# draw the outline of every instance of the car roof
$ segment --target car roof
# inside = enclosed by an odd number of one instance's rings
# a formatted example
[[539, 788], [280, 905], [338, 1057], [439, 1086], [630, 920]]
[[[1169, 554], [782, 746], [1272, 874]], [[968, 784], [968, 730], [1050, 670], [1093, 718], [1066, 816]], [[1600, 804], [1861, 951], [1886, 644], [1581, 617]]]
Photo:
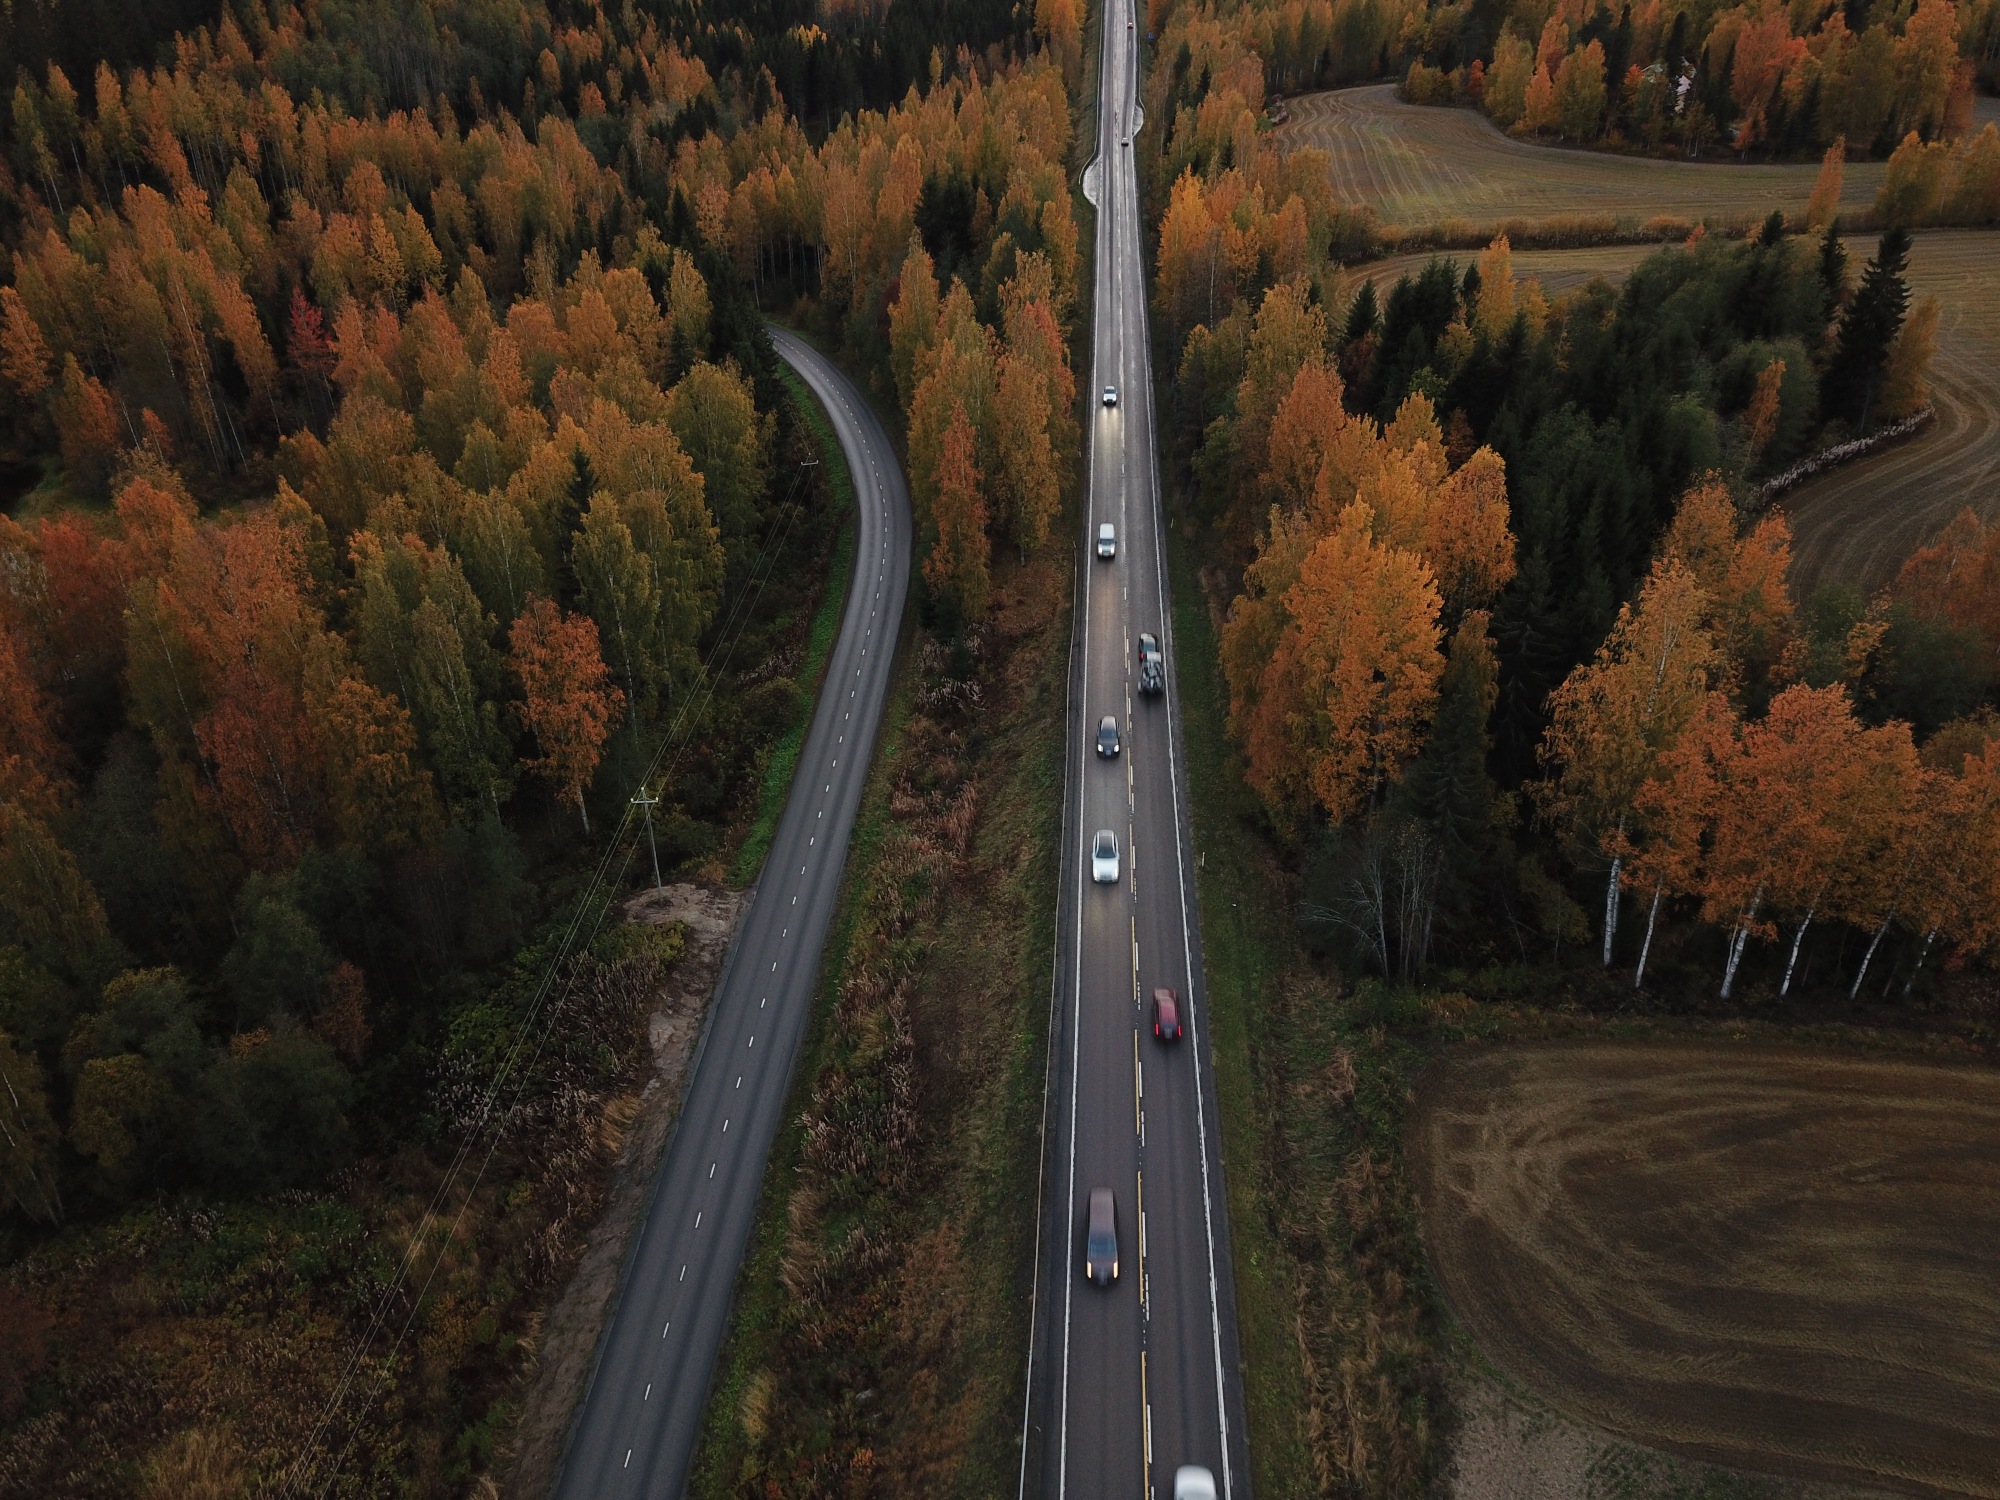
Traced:
[[1116, 716], [1107, 714], [1100, 721], [1100, 729], [1108, 727], [1116, 729]]
[[1170, 1004], [1176, 1004], [1178, 999], [1177, 992], [1170, 987], [1160, 986], [1153, 989], [1153, 997], [1156, 1002], [1164, 1002]]
[[1090, 1196], [1090, 1215], [1093, 1230], [1098, 1227], [1100, 1219], [1108, 1222], [1115, 1213], [1115, 1201], [1113, 1191], [1108, 1188], [1092, 1189]]
[[1115, 528], [1112, 522], [1107, 521], [1101, 523], [1098, 530], [1100, 535], [1108, 534], [1113, 532]]
[[1114, 846], [1116, 842], [1114, 830], [1108, 829], [1100, 829], [1095, 836], [1095, 841], [1098, 847], [1102, 847], [1108, 844]]

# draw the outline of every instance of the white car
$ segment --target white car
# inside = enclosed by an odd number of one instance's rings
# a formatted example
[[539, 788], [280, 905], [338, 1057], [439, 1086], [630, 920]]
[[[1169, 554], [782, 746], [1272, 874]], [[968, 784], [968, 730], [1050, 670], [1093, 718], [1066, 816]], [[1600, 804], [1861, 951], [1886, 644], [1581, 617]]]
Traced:
[[1115, 833], [1109, 829], [1101, 829], [1094, 836], [1091, 855], [1092, 878], [1097, 883], [1116, 883], [1120, 877], [1120, 855]]
[[1175, 1500], [1216, 1500], [1217, 1492], [1212, 1472], [1202, 1466], [1186, 1465], [1178, 1468], [1175, 1473], [1173, 1495]]
[[1116, 542], [1115, 527], [1113, 523], [1105, 522], [1100, 525], [1097, 532], [1096, 551], [1098, 558], [1104, 560], [1114, 559], [1116, 552]]
[[1102, 405], [1107, 408], [1116, 408], [1119, 403], [1119, 394], [1116, 385], [1106, 385], [1102, 392]]

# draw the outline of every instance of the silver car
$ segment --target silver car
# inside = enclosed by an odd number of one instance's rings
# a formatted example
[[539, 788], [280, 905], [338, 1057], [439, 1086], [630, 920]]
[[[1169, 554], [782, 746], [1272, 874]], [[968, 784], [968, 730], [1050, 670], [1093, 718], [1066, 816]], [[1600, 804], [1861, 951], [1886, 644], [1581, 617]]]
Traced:
[[1102, 829], [1096, 832], [1093, 842], [1091, 857], [1092, 879], [1097, 883], [1116, 883], [1120, 877], [1120, 853], [1114, 830]]
[[1116, 556], [1116, 536], [1114, 523], [1104, 521], [1098, 528], [1096, 544], [1096, 552], [1099, 559], [1110, 560]]
[[1175, 1471], [1173, 1494], [1175, 1500], [1216, 1500], [1217, 1492], [1212, 1472], [1204, 1467], [1193, 1465], [1183, 1465]]
[[1108, 385], [1103, 388], [1102, 397], [1102, 405], [1106, 408], [1116, 408], [1119, 403], [1119, 394], [1116, 385]]

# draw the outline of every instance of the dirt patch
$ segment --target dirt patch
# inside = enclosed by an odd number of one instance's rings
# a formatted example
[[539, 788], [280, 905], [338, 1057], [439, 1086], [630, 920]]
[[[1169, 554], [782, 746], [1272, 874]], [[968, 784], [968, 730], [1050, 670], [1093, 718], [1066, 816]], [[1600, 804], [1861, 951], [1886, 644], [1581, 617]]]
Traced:
[[1446, 1299], [1494, 1363], [1573, 1419], [1704, 1461], [1926, 1494], [2000, 1497], [2000, 1072], [1792, 1049], [1683, 1044], [1585, 1044], [1497, 1047], [1443, 1063], [1424, 1078], [1409, 1139], [1423, 1234]]
[[657, 925], [686, 924], [686, 947], [657, 1000], [649, 1024], [653, 1071], [639, 1095], [616, 1101], [607, 1109], [606, 1129], [623, 1131], [624, 1140], [604, 1209], [575, 1272], [541, 1326], [531, 1381], [526, 1391], [505, 1493], [516, 1500], [537, 1500], [552, 1488], [575, 1409], [585, 1390], [631, 1240], [638, 1227], [683, 1097], [688, 1066], [733, 933], [749, 898], [747, 893], [678, 883], [629, 898], [622, 910], [627, 921]]
[[[1818, 162], [1743, 164], [1721, 157], [1694, 163], [1531, 144], [1507, 135], [1471, 109], [1416, 106], [1396, 99], [1394, 85], [1382, 84], [1306, 96], [1291, 101], [1289, 122], [1273, 133], [1280, 151], [1307, 145], [1326, 150], [1336, 196], [1341, 202], [1370, 204], [1385, 225], [1406, 227], [1455, 221], [1481, 224], [1592, 215], [1637, 223], [1661, 215], [1723, 223], [1758, 223], [1773, 209], [1802, 214], [1817, 178]], [[1887, 168], [1884, 162], [1853, 161], [1847, 164], [1841, 210], [1851, 214], [1869, 209]]]

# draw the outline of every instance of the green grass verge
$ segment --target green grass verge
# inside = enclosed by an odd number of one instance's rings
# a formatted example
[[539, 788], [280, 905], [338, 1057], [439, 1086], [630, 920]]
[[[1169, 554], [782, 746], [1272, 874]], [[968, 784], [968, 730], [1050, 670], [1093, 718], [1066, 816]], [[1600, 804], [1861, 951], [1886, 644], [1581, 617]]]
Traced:
[[[891, 1492], [971, 1499], [1011, 1492], [1018, 1470], [1020, 1401], [1026, 1361], [1060, 818], [1070, 572], [1050, 555], [997, 569], [994, 616], [977, 672], [982, 706], [962, 711], [939, 689], [954, 656], [908, 623], [827, 946], [811, 1026], [765, 1184], [692, 1480], [694, 1496], [828, 1493], [828, 1483], [879, 1473]], [[876, 1152], [859, 1168], [831, 1170], [811, 1146], [804, 1120], [842, 1118], [843, 1146], [881, 1134], [882, 1112], [843, 1113], [843, 1101], [901, 1099], [886, 1063], [906, 1030], [913, 1120], [890, 1160]], [[962, 790], [977, 808], [959, 853], [945, 856]]]
[[889, 798], [893, 778], [885, 771], [898, 757], [914, 697], [913, 653], [903, 648], [885, 707], [872, 769], [850, 839], [843, 893], [823, 951], [821, 978], [808, 1035], [788, 1097], [784, 1119], [769, 1160], [751, 1244], [739, 1273], [732, 1323], [719, 1362], [689, 1488], [690, 1496], [719, 1498], [734, 1494], [749, 1446], [741, 1415], [752, 1383], [759, 1378], [781, 1330], [787, 1297], [779, 1276], [788, 1230], [786, 1207], [805, 1143], [802, 1121], [815, 1084], [830, 1057], [833, 1038], [830, 1024], [862, 913], [854, 896], [880, 862], [890, 829]]
[[817, 609], [810, 624], [798, 680], [803, 692], [795, 720], [768, 751], [755, 814], [732, 864], [730, 882], [741, 889], [755, 879], [766, 856], [785, 803], [817, 701], [819, 685], [838, 630], [857, 543], [855, 494], [845, 455], [823, 410], [790, 366], [781, 364], [780, 376], [800, 415], [819, 446], [834, 507], [843, 520]]
[[1263, 841], [1255, 829], [1257, 810], [1226, 735], [1226, 700], [1216, 635], [1199, 579], [1196, 545], [1170, 516], [1167, 543], [1173, 602], [1176, 683], [1184, 732], [1199, 895], [1211, 1049], [1218, 1098], [1254, 1487], [1264, 1495], [1305, 1495], [1319, 1490], [1298, 1417], [1306, 1406], [1306, 1379], [1295, 1329], [1295, 1287], [1289, 1258], [1279, 1238], [1265, 1170], [1273, 1150], [1267, 1088], [1258, 1068], [1259, 1045], [1269, 1032], [1271, 1010], [1287, 971], [1303, 961], [1285, 903], [1271, 900], [1272, 878]]

